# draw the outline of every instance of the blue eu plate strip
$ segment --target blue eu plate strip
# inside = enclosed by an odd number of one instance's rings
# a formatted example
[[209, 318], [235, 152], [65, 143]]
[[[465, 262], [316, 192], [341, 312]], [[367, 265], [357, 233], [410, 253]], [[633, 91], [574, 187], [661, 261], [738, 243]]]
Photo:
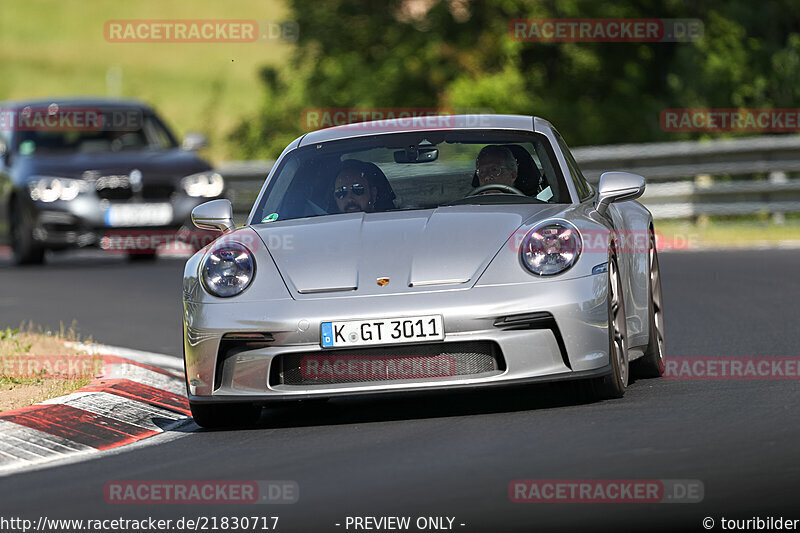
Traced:
[[333, 340], [332, 322], [322, 322], [321, 325], [321, 347], [334, 347]]

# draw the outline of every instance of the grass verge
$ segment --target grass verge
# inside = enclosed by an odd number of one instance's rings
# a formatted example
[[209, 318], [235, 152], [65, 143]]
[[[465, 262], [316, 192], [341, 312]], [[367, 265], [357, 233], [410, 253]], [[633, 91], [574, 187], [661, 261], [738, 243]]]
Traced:
[[674, 248], [679, 249], [708, 248], [745, 248], [755, 246], [767, 246], [791, 243], [800, 244], [800, 221], [788, 220], [783, 224], [776, 224], [767, 220], [733, 221], [727, 220], [719, 221], [700, 218], [697, 222], [665, 220], [655, 220], [656, 231], [667, 241], [674, 244]]
[[58, 332], [45, 331], [40, 328], [35, 329], [30, 325], [26, 328], [0, 330], [0, 411], [24, 407], [52, 398], [68, 394], [88, 384], [102, 368], [102, 358], [65, 345], [65, 341], [81, 342], [73, 326], [67, 329], [62, 326]]
[[83, 0], [7, 0], [2, 3], [3, 14], [0, 18], [0, 63], [4, 67], [0, 80], [0, 100], [55, 96], [88, 95], [135, 97], [153, 104], [180, 137], [189, 131], [204, 132], [210, 139], [209, 157], [218, 161], [230, 158], [235, 148], [226, 136], [243, 119], [256, 113], [262, 101], [263, 87], [259, 72], [264, 65], [278, 66], [288, 61], [293, 47], [290, 43], [272, 40], [243, 43], [212, 42], [208, 43], [109, 42], [104, 34], [107, 21], [188, 20], [212, 20], [244, 19], [263, 21], [286, 21], [290, 15], [283, 0], [242, 0], [227, 3], [208, 0], [143, 0], [135, 2], [120, 2], [113, 0], [94, 0], [89, 4]]

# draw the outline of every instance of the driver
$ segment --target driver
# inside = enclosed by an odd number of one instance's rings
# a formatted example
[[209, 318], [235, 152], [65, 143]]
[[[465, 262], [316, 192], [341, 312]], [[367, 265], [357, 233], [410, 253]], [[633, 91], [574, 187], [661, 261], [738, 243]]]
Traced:
[[514, 187], [515, 181], [517, 177], [517, 162], [510, 149], [503, 146], [495, 145], [486, 145], [479, 153], [476, 160], [476, 173], [479, 182], [479, 186], [494, 184], [505, 185]]
[[377, 187], [369, 180], [370, 168], [363, 161], [348, 159], [341, 163], [334, 182], [333, 195], [340, 213], [355, 212], [373, 212], [377, 195]]

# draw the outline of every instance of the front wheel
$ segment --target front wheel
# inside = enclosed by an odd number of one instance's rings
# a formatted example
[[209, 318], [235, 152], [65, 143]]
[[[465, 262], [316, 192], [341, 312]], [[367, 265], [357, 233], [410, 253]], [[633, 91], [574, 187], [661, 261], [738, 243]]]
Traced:
[[18, 199], [14, 199], [11, 203], [9, 213], [10, 217], [11, 246], [13, 254], [13, 260], [16, 265], [29, 265], [42, 264], [44, 261], [44, 254], [45, 250], [34, 240], [33, 233], [33, 222], [32, 218]]
[[637, 377], [652, 378], [663, 376], [665, 369], [665, 352], [664, 348], [665, 342], [663, 306], [660, 271], [657, 252], [653, 242], [649, 251], [648, 261], [649, 269], [649, 341], [644, 356], [639, 360], [634, 362], [637, 373]]
[[593, 380], [590, 384], [592, 396], [599, 400], [619, 398], [623, 397], [627, 388], [629, 379], [629, 365], [627, 339], [627, 326], [623, 290], [616, 258], [612, 256], [608, 263], [608, 305], [609, 355], [612, 371], [609, 375]]
[[200, 426], [209, 429], [219, 429], [251, 426], [257, 422], [261, 413], [261, 408], [255, 405], [246, 403], [234, 403], [232, 404], [190, 404], [192, 415], [196, 423]]

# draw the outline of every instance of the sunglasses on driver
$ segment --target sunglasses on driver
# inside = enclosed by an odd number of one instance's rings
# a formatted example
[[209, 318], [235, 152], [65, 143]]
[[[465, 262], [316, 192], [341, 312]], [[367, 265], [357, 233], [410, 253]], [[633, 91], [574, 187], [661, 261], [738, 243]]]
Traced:
[[342, 186], [334, 189], [334, 194], [337, 199], [342, 199], [348, 195], [348, 189], [356, 196], [362, 196], [366, 191], [366, 186], [359, 184], [354, 184], [350, 186]]

